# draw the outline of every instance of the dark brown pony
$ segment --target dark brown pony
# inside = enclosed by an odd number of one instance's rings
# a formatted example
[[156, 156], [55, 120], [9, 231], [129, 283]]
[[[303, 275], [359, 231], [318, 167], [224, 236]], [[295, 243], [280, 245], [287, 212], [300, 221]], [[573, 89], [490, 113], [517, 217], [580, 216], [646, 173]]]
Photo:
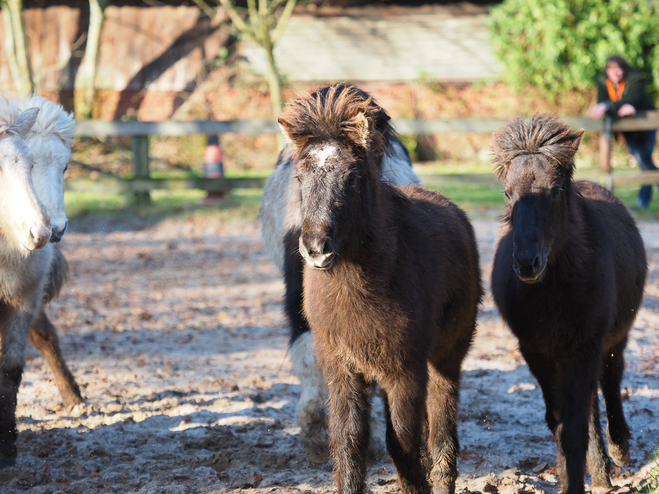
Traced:
[[[421, 455], [427, 443], [432, 459], [430, 477], [436, 492], [453, 492], [457, 474], [457, 409], [461, 364], [472, 340], [481, 290], [478, 254], [473, 230], [465, 214], [443, 196], [415, 187], [396, 187], [381, 181], [381, 168], [389, 116], [357, 89], [341, 85], [330, 88], [326, 93], [299, 99], [289, 104], [278, 120], [292, 147], [301, 191], [302, 231], [298, 245], [306, 264], [304, 275], [304, 311], [312, 332], [317, 358], [329, 389], [329, 419], [330, 441], [339, 493], [364, 493], [369, 430], [370, 382], [377, 381], [385, 394], [386, 440], [404, 493], [427, 493], [430, 489]], [[429, 442], [422, 435], [427, 410]]]
[[623, 354], [629, 332], [642, 301], [647, 268], [644, 246], [635, 223], [621, 202], [605, 189], [591, 182], [573, 180], [574, 158], [584, 130], [574, 132], [559, 119], [551, 116], [535, 116], [527, 123], [520, 119], [510, 122], [493, 136], [498, 176], [503, 178], [507, 207], [493, 261], [492, 292], [502, 316], [519, 340], [520, 349], [542, 389], [546, 407], [546, 421], [557, 441], [558, 463], [564, 492], [570, 494], [583, 493], [586, 463], [590, 474], [593, 491], [610, 488], [610, 462], [605, 452], [599, 418], [597, 390], [599, 382], [607, 407], [609, 452], [618, 465], [629, 462], [629, 431], [622, 409], [620, 386], [624, 367]]

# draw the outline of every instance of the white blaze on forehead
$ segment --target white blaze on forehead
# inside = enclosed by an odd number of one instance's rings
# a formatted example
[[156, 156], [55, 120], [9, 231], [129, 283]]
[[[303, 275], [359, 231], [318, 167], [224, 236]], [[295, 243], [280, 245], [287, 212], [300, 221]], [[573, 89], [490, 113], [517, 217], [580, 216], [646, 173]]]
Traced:
[[334, 144], [328, 144], [324, 146], [309, 153], [314, 157], [316, 166], [320, 168], [324, 167], [328, 158], [329, 158], [337, 153], [338, 149]]

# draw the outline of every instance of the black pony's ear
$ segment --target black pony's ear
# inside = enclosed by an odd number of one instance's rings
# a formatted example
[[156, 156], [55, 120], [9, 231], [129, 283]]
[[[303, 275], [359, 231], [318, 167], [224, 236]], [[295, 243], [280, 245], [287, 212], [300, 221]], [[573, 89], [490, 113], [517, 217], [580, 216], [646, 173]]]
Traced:
[[572, 158], [575, 155], [579, 147], [582, 137], [585, 132], [583, 128], [577, 131], [576, 131], [572, 134], [568, 140], [570, 147], [574, 150]]

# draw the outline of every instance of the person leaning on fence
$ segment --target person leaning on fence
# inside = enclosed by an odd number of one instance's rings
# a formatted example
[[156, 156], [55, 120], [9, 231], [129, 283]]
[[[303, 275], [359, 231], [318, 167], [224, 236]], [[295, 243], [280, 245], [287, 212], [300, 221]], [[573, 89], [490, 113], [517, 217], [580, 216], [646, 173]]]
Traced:
[[[646, 92], [641, 75], [632, 69], [625, 59], [619, 56], [610, 56], [607, 61], [605, 68], [605, 72], [597, 77], [597, 98], [598, 104], [589, 110], [592, 118], [598, 119], [604, 116], [619, 117], [634, 116], [637, 111], [654, 110], [655, 106], [652, 100]], [[628, 149], [643, 170], [657, 170], [652, 158], [656, 137], [656, 130], [646, 131], [623, 132]], [[607, 173], [611, 172], [609, 142], [605, 133], [600, 138], [600, 147], [603, 167]], [[640, 190], [637, 204], [639, 208], [648, 208], [652, 195], [652, 185], [643, 185]]]

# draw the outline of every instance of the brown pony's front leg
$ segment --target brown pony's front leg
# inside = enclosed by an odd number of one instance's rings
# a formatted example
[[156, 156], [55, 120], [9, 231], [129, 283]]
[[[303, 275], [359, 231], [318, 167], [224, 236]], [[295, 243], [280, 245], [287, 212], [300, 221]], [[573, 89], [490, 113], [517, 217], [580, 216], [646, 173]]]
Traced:
[[428, 422], [429, 426], [428, 445], [432, 459], [432, 467], [430, 475], [434, 494], [452, 494], [455, 490], [455, 482], [458, 476], [457, 459], [459, 448], [457, 425], [457, 412], [459, 392], [459, 382], [460, 368], [458, 363], [458, 369], [448, 372], [437, 369], [432, 365], [429, 369], [429, 379], [427, 403]]
[[323, 373], [327, 380], [329, 393], [329, 432], [330, 446], [334, 462], [334, 469], [338, 486], [338, 494], [359, 494], [365, 492], [366, 464], [370, 433], [369, 425], [370, 405], [370, 387], [362, 375], [351, 370], [334, 368], [329, 372], [324, 368]]
[[427, 383], [427, 369], [423, 369], [414, 375], [410, 372], [405, 376], [399, 377], [394, 383], [382, 383], [381, 385], [385, 393], [386, 440], [388, 449], [398, 474], [402, 492], [406, 494], [428, 494], [430, 490], [422, 460], [422, 452], [424, 448], [423, 429], [425, 418]]
[[0, 312], [1, 323], [0, 334], [0, 439], [0, 468], [14, 466], [17, 453], [16, 448], [17, 431], [16, 426], [16, 415], [17, 395], [22, 376], [25, 360], [25, 352], [29, 322], [24, 311], [5, 306]]
[[42, 308], [38, 315], [33, 321], [28, 335], [29, 339], [39, 352], [43, 354], [54, 376], [55, 383], [61, 395], [63, 402], [66, 407], [72, 407], [78, 404], [84, 403], [80, 390], [71, 372], [67, 366], [62, 354], [58, 336], [55, 328], [50, 321]]

